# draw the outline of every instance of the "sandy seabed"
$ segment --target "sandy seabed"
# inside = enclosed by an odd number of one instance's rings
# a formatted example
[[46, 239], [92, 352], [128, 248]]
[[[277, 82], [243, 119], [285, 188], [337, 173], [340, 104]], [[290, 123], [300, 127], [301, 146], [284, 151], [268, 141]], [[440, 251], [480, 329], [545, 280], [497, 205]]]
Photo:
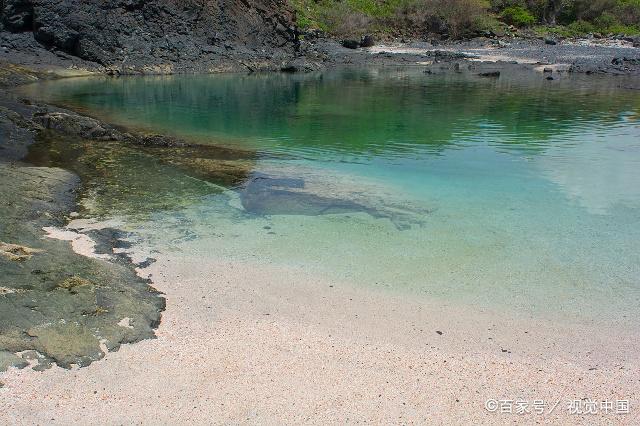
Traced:
[[[637, 360], [638, 339], [633, 336], [515, 316], [368, 289], [322, 279], [295, 268], [234, 262], [213, 261], [204, 254], [190, 257], [166, 256], [140, 273], [151, 275], [155, 287], [167, 294], [167, 308], [155, 339], [125, 346], [88, 367], [65, 370], [55, 367], [43, 372], [16, 369], [0, 375], [0, 424], [136, 424], [309, 423], [313, 424], [370, 422], [374, 423], [497, 424], [507, 423], [604, 424], [640, 424], [640, 371]], [[598, 414], [569, 414], [569, 400], [613, 401], [613, 412], [605, 414], [598, 403]], [[497, 400], [506, 411], [510, 405], [514, 414], [491, 412], [484, 407], [488, 399]], [[617, 400], [629, 400], [629, 414], [615, 414]], [[527, 402], [528, 413], [515, 414], [517, 399]], [[544, 414], [535, 413], [534, 401], [544, 401]]]

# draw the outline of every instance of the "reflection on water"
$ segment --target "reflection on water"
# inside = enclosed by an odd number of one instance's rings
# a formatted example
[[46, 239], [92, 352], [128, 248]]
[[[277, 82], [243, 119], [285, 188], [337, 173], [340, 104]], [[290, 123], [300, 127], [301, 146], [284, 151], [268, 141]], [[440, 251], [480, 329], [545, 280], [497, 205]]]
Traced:
[[[543, 174], [560, 188], [569, 199], [575, 200], [592, 213], [605, 214], [617, 206], [625, 205], [636, 207], [640, 205], [640, 142], [638, 132], [610, 129], [610, 132], [575, 141], [570, 146], [555, 145], [548, 148], [545, 155], [537, 157], [536, 161], [544, 172]], [[624, 118], [620, 118], [637, 129], [639, 123], [634, 123]]]
[[[202, 251], [220, 257], [296, 265], [357, 283], [464, 300], [471, 303], [622, 321], [640, 307], [640, 121], [640, 94], [619, 89], [617, 81], [560, 79], [550, 83], [538, 75], [485, 79], [470, 75], [430, 75], [408, 69], [297, 75], [236, 75], [64, 80], [31, 88], [46, 99], [80, 108], [122, 124], [165, 131], [205, 145], [180, 152], [151, 151], [130, 147], [82, 147], [78, 164], [98, 164], [86, 195], [89, 214], [116, 215], [127, 217], [130, 228], [146, 236], [156, 248]], [[207, 152], [207, 145], [242, 149], [247, 154], [225, 158]], [[48, 158], [52, 144], [39, 143], [39, 159]]]

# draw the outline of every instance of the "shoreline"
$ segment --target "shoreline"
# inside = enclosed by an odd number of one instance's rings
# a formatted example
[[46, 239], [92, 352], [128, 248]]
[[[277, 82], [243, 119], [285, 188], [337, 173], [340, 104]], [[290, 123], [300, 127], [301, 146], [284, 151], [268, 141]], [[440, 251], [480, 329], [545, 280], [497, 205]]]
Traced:
[[[586, 398], [638, 400], [636, 379], [640, 371], [635, 363], [605, 367], [566, 361], [559, 353], [569, 353], [579, 347], [564, 332], [529, 324], [530, 330], [521, 330], [518, 323], [465, 309], [463, 317], [456, 308], [424, 304], [306, 275], [301, 270], [228, 262], [204, 262], [205, 257], [186, 258], [167, 254], [158, 256], [158, 262], [139, 272], [151, 275], [155, 286], [166, 294], [168, 304], [155, 339], [121, 347], [118, 352], [109, 352], [103, 361], [84, 368], [67, 371], [57, 368], [38, 373], [16, 369], [4, 374], [5, 388], [0, 390], [0, 419], [17, 424], [45, 422], [52, 424], [79, 424], [91, 413], [98, 413], [106, 423], [143, 423], [189, 421], [199, 424], [242, 420], [249, 423], [295, 422], [396, 421], [405, 422], [444, 421], [454, 415], [459, 419], [479, 422], [508, 421], [512, 418], [484, 410], [485, 399], [540, 399], [545, 400]], [[552, 416], [525, 415], [519, 419], [547, 421], [633, 424], [638, 415], [569, 415], [564, 407]], [[546, 350], [546, 355], [519, 352], [533, 341]], [[488, 324], [493, 329], [484, 332], [497, 339], [493, 350], [487, 350], [485, 336], [478, 336]], [[46, 389], [47, 398], [36, 397]]]
[[[108, 352], [101, 361], [79, 369], [52, 368], [42, 372], [12, 369], [0, 375], [0, 420], [10, 423], [81, 424], [87, 417], [99, 415], [107, 423], [190, 421], [202, 425], [214, 418], [221, 423], [242, 420], [251, 423], [354, 421], [401, 422], [445, 421], [455, 415], [460, 421], [493, 422], [513, 420], [483, 409], [486, 399], [565, 399], [586, 398], [638, 400], [637, 379], [640, 375], [640, 366], [629, 354], [637, 353], [638, 345], [631, 335], [610, 336], [600, 330], [592, 336], [581, 336], [582, 331], [528, 320], [532, 330], [522, 330], [523, 323], [511, 317], [441, 305], [440, 301], [417, 301], [314, 276], [297, 269], [211, 260], [203, 253], [193, 258], [162, 254], [156, 257], [157, 262], [137, 272], [151, 275], [153, 287], [165, 293], [168, 305], [153, 339], [122, 346], [117, 352]], [[640, 416], [633, 408], [630, 415], [574, 416], [563, 410], [552, 416], [527, 415], [519, 420], [634, 424]], [[428, 345], [415, 343], [428, 336]], [[364, 395], [363, 390], [368, 388], [377, 390]]]
[[0, 62], [28, 68], [40, 78], [51, 79], [86, 76], [100, 76], [159, 75], [281, 72], [288, 73], [303, 73], [326, 70], [341, 67], [425, 65], [427, 61], [442, 65], [469, 64], [481, 67], [500, 67], [516, 64], [534, 68], [538, 66], [550, 66], [558, 71], [579, 74], [594, 74], [640, 76], [640, 48], [616, 38], [604, 38], [596, 40], [581, 38], [562, 40], [549, 44], [542, 38], [516, 37], [479, 37], [463, 40], [432, 40], [382, 41], [371, 47], [352, 49], [343, 47], [337, 39], [312, 36], [302, 42], [294, 49], [285, 48], [272, 58], [265, 59], [262, 54], [246, 52], [237, 57], [233, 55], [214, 59], [187, 60], [185, 64], [179, 61], [154, 63], [150, 57], [119, 70], [121, 65], [93, 62], [30, 42], [28, 49], [21, 49], [20, 42], [13, 48], [0, 49]]

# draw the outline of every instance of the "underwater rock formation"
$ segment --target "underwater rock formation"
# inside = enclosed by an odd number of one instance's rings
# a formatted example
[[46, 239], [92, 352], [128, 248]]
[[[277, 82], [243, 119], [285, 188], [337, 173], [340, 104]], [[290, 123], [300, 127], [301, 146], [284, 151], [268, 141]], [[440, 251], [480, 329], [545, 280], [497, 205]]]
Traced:
[[[330, 214], [365, 213], [375, 218], [389, 219], [399, 230], [407, 229], [413, 226], [421, 226], [424, 222], [424, 218], [432, 211], [422, 206], [413, 206], [395, 199], [389, 188], [378, 186], [371, 182], [346, 182], [344, 176], [323, 177], [303, 168], [283, 168], [277, 171], [268, 169], [263, 172], [254, 172], [238, 189], [242, 206], [247, 213], [258, 215], [299, 215], [312, 216]], [[341, 181], [342, 185], [334, 184]]]

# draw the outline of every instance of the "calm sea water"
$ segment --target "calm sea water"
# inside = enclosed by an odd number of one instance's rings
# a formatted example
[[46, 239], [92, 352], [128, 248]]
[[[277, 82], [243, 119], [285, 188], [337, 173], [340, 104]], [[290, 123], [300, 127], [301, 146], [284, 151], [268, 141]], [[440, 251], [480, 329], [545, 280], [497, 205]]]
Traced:
[[[198, 143], [242, 149], [242, 158], [214, 158], [196, 151], [159, 154], [159, 150], [69, 142], [69, 147], [40, 145], [38, 158], [66, 157], [67, 149], [79, 158], [72, 166], [95, 171], [84, 195], [87, 216], [116, 217], [159, 251], [179, 250], [209, 257], [296, 266], [354, 284], [527, 313], [636, 326], [640, 302], [640, 92], [625, 89], [622, 81], [595, 79], [548, 81], [538, 74], [490, 79], [469, 75], [426, 75], [420, 69], [346, 71], [304, 75], [234, 75], [65, 80], [30, 88], [50, 101], [79, 108], [121, 124], [175, 134]], [[221, 179], [216, 170], [232, 170], [235, 179]]]

